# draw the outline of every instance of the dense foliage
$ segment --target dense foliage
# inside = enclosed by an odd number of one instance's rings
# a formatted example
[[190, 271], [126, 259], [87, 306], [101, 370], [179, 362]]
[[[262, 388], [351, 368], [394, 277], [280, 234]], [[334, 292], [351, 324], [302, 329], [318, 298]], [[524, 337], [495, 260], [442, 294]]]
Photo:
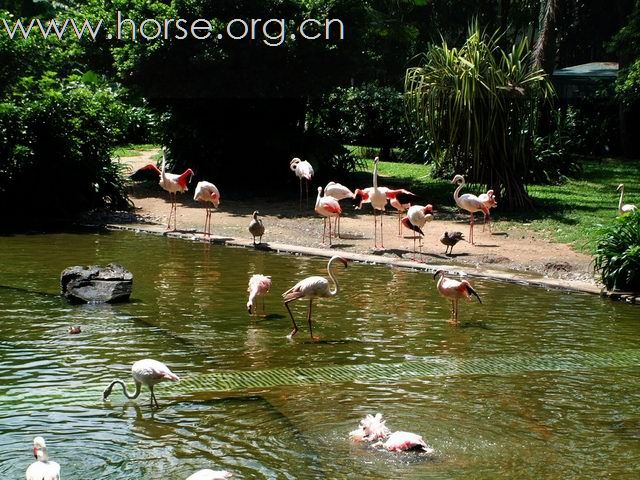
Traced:
[[640, 292], [640, 211], [636, 211], [619, 216], [612, 225], [604, 228], [600, 232], [600, 238], [597, 245], [595, 255], [595, 269], [600, 274], [602, 282], [608, 290]]

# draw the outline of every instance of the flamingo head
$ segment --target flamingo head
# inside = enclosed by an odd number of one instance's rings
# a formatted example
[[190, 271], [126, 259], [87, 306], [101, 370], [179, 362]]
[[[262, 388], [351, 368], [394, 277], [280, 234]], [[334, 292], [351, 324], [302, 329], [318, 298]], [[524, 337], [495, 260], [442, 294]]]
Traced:
[[220, 203], [220, 196], [218, 192], [212, 192], [210, 196], [212, 202], [215, 208], [219, 208], [218, 207]]
[[248, 301], [247, 304], [246, 304], [249, 315], [252, 315], [253, 311], [253, 303], [252, 301]]
[[438, 270], [434, 273], [433, 278], [436, 279], [440, 274], [443, 278], [445, 274], [445, 271], [443, 270]]
[[458, 184], [464, 184], [465, 182], [464, 177], [461, 175], [458, 174], [454, 176], [451, 183]]
[[423, 209], [423, 213], [426, 214], [432, 214], [433, 212], [433, 207], [431, 204], [427, 204]]
[[619, 191], [623, 189], [624, 188], [624, 184], [619, 184], [619, 186], [618, 186], [616, 191]]
[[33, 450], [34, 456], [37, 460], [42, 461], [46, 461], [47, 458], [46, 445], [44, 438], [40, 436], [36, 436], [33, 441]]
[[294, 157], [290, 162], [290, 169], [295, 172], [298, 165], [301, 161], [301, 159], [297, 157]]
[[342, 262], [346, 269], [348, 266], [348, 262], [349, 264], [350, 260], [343, 257], [335, 256], [329, 261], [336, 259], [335, 260]]
[[353, 204], [355, 208], [356, 209], [360, 209], [363, 202], [368, 200], [369, 196], [367, 192], [359, 188], [354, 191]]

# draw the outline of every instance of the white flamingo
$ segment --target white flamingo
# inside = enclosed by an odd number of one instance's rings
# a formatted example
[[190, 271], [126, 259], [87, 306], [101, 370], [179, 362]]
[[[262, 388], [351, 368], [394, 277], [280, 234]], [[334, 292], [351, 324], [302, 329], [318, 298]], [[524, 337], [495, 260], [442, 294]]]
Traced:
[[369, 200], [372, 206], [374, 213], [374, 248], [377, 248], [377, 212], [380, 211], [380, 228], [381, 248], [384, 248], [383, 233], [383, 218], [385, 207], [387, 203], [387, 197], [385, 192], [389, 189], [384, 190], [378, 187], [378, 169], [379, 157], [375, 157], [374, 161], [373, 178], [373, 186], [369, 196]]
[[624, 184], [620, 184], [617, 189], [617, 191], [620, 191], [620, 196], [618, 208], [619, 215], [622, 215], [636, 210], [637, 208], [635, 205], [631, 204], [623, 204], [624, 186]]
[[212, 213], [210, 205], [211, 204], [217, 209], [220, 202], [220, 194], [218, 188], [212, 183], [205, 181], [200, 181], [196, 186], [194, 194], [194, 200], [204, 204], [206, 209], [205, 223], [204, 228], [204, 233], [207, 237], [211, 235], [211, 215]]
[[151, 359], [145, 359], [134, 362], [131, 369], [135, 384], [135, 392], [130, 395], [124, 382], [120, 380], [115, 380], [103, 391], [103, 399], [107, 399], [116, 383], [121, 385], [123, 393], [128, 399], [135, 399], [140, 395], [142, 383], [149, 388], [151, 395], [150, 404], [153, 409], [154, 403], [157, 409], [159, 406], [153, 390], [155, 384], [165, 381], [179, 381], [179, 377], [173, 373], [164, 363]]
[[470, 301], [473, 294], [477, 299], [479, 303], [482, 303], [480, 297], [467, 280], [460, 281], [452, 279], [446, 277], [444, 270], [438, 270], [434, 275], [434, 279], [439, 276], [437, 283], [437, 288], [441, 296], [445, 297], [451, 302], [452, 310], [451, 310], [453, 323], [458, 324], [458, 302], [460, 298], [465, 298]]
[[401, 236], [401, 226], [402, 214], [408, 210], [411, 206], [409, 199], [415, 197], [415, 194], [405, 189], [396, 189], [394, 190], [388, 189], [384, 192], [386, 196], [389, 201], [390, 205], [398, 211], [398, 236]]
[[33, 443], [33, 453], [36, 459], [28, 468], [26, 472], [26, 480], [60, 480], [60, 465], [57, 463], [48, 459], [46, 444], [44, 438], [40, 436], [34, 438]]
[[193, 170], [189, 168], [179, 175], [165, 172], [166, 162], [166, 156], [163, 148], [163, 155], [162, 168], [159, 170], [155, 164], [149, 164], [139, 169], [134, 175], [138, 172], [146, 170], [151, 170], [159, 175], [159, 185], [170, 194], [171, 207], [167, 229], [171, 229], [171, 217], [174, 216], [174, 226], [173, 230], [177, 230], [177, 208], [176, 201], [178, 192], [182, 193], [188, 191], [188, 183], [194, 174]]
[[305, 180], [307, 199], [307, 206], [308, 204], [308, 189], [309, 183], [312, 179], [314, 172], [312, 165], [307, 161], [303, 161], [299, 158], [296, 157], [291, 160], [290, 164], [290, 168], [296, 175], [299, 179], [300, 183], [300, 203], [299, 207], [302, 211], [302, 184], [303, 180]]
[[253, 237], [253, 244], [256, 245], [256, 237], [259, 237], [259, 243], [262, 244], [262, 236], [264, 235], [265, 229], [264, 225], [262, 220], [258, 218], [259, 212], [255, 210], [252, 215], [252, 219], [250, 223], [248, 228], [250, 233]]
[[298, 282], [291, 288], [282, 294], [285, 306], [289, 312], [293, 326], [293, 331], [287, 336], [290, 340], [298, 331], [297, 325], [288, 304], [292, 301], [305, 298], [309, 298], [309, 303], [307, 319], [310, 331], [311, 338], [314, 339], [312, 331], [312, 306], [314, 298], [321, 298], [332, 297], [338, 294], [340, 287], [332, 269], [334, 261], [340, 261], [346, 268], [348, 264], [348, 260], [338, 256], [333, 256], [328, 262], [327, 267], [327, 271], [330, 278], [334, 285], [332, 290], [329, 280], [324, 277], [318, 276], [310, 276]]
[[[427, 222], [431, 222], [433, 219], [433, 208], [431, 204], [427, 204], [426, 206], [418, 205], [411, 206], [407, 211], [407, 216], [401, 220], [401, 224], [407, 228], [419, 234], [419, 244], [420, 252], [422, 252], [422, 237], [425, 235], [422, 229]], [[414, 234], [413, 243], [414, 260], [416, 253], [415, 240], [416, 238]]]
[[464, 194], [460, 196], [459, 194], [465, 183], [464, 177], [461, 175], [456, 175], [451, 182], [458, 184], [453, 196], [456, 203], [460, 208], [465, 210], [470, 213], [470, 236], [469, 243], [474, 244], [473, 236], [474, 216], [474, 212], [482, 211], [486, 217], [489, 215], [489, 210], [481, 200], [476, 196], [472, 194]]
[[391, 432], [386, 426], [382, 414], [378, 413], [374, 416], [369, 414], [361, 421], [358, 428], [350, 433], [350, 438], [355, 441], [362, 441], [373, 442], [374, 447], [380, 446], [389, 451], [395, 452], [402, 451], [419, 451], [428, 454], [432, 454], [435, 450], [427, 444], [421, 436], [414, 433], [402, 431]]
[[224, 480], [232, 477], [234, 475], [227, 471], [223, 470], [219, 470], [215, 471], [210, 469], [202, 469], [189, 476], [186, 480]]
[[264, 304], [264, 297], [269, 291], [272, 284], [271, 277], [260, 274], [253, 274], [250, 278], [247, 291], [249, 295], [247, 304], [247, 308], [250, 315], [257, 315], [256, 297], [262, 297], [262, 312], [263, 316], [266, 312]]
[[[347, 187], [339, 183], [334, 182], [330, 181], [326, 186], [324, 190], [324, 195], [329, 196], [334, 198], [340, 202], [340, 201], [348, 198], [355, 199], [356, 195]], [[335, 221], [334, 230], [335, 236], [338, 237], [340, 236], [340, 221], [341, 217], [337, 216]]]
[[329, 245], [332, 246], [331, 221], [331, 217], [339, 217], [342, 212], [340, 204], [334, 197], [328, 196], [322, 196], [322, 187], [318, 187], [318, 193], [315, 206], [315, 211], [323, 217], [324, 221], [322, 243], [324, 243], [324, 241], [328, 220], [329, 230]]
[[[478, 197], [481, 202], [486, 206], [489, 211], [492, 208], [498, 207], [493, 188], [484, 193], [480, 194]], [[487, 224], [491, 233], [491, 220], [490, 215], [486, 214], [484, 216], [483, 233]]]

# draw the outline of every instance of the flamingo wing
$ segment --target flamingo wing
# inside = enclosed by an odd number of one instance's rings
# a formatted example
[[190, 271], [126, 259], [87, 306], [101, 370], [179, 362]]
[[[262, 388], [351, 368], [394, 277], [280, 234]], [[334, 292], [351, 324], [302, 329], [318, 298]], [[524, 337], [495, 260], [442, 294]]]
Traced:
[[422, 436], [410, 432], [398, 431], [391, 434], [387, 440], [383, 444], [384, 448], [390, 451], [397, 451], [418, 450], [427, 453], [433, 453], [434, 450], [423, 440]]
[[302, 298], [314, 298], [328, 296], [330, 291], [329, 281], [325, 278], [320, 276], [312, 276], [304, 279], [282, 294], [282, 296], [286, 302]]

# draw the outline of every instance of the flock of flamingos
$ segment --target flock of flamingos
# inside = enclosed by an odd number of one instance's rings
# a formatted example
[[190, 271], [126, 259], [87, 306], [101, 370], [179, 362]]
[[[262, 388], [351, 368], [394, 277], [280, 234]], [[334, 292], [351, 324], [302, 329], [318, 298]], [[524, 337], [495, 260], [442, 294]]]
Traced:
[[[422, 229], [427, 222], [432, 220], [432, 205], [411, 205], [408, 200], [415, 195], [404, 189], [393, 190], [378, 186], [378, 157], [374, 163], [372, 187], [352, 191], [340, 184], [331, 181], [325, 188], [319, 187], [314, 211], [324, 218], [323, 243], [328, 223], [330, 244], [332, 233], [331, 218], [335, 219], [335, 234], [339, 235], [340, 200], [351, 199], [359, 208], [365, 203], [371, 203], [374, 214], [374, 247], [377, 247], [377, 218], [380, 213], [380, 243], [383, 249], [382, 214], [388, 202], [399, 212], [399, 229], [402, 225], [422, 236]], [[379, 413], [375, 415], [367, 415], [349, 435], [353, 441], [367, 442], [390, 451], [418, 450], [430, 455], [434, 451], [419, 435], [409, 432], [398, 431], [393, 433], [387, 428], [383, 416]], [[293, 328], [287, 338], [292, 339], [299, 329], [289, 306], [292, 301], [308, 299], [307, 321], [311, 338], [315, 339], [312, 328], [312, 314], [313, 300], [317, 298], [333, 297], [339, 293], [339, 284], [333, 270], [335, 262], [342, 263], [346, 269], [349, 260], [339, 256], [333, 256], [327, 263], [328, 279], [321, 276], [311, 276], [303, 279], [282, 294]], [[135, 384], [135, 391], [131, 394], [122, 380], [115, 380], [103, 391], [103, 398], [107, 399], [115, 385], [121, 386], [124, 395], [129, 399], [135, 399], [140, 395], [142, 385], [146, 385], [150, 392], [150, 407], [159, 407], [154, 391], [154, 385], [164, 381], [179, 381], [178, 377], [163, 363], [149, 358], [135, 362], [132, 366], [132, 374]], [[459, 194], [465, 183], [462, 175], [456, 175], [451, 182], [458, 185], [454, 193], [454, 200], [459, 207], [470, 213], [470, 228], [469, 241], [473, 244], [474, 212], [483, 212], [486, 223], [490, 217], [489, 210], [497, 205], [492, 189], [483, 195]], [[188, 191], [187, 185], [194, 172], [190, 168], [179, 175], [165, 172], [165, 159], [163, 154], [162, 169], [151, 163], [139, 170], [149, 170], [159, 174], [159, 185], [169, 193], [171, 201], [168, 229], [171, 229], [171, 217], [176, 230], [176, 193]], [[458, 302], [460, 298], [471, 299], [472, 294], [481, 303], [479, 295], [466, 280], [459, 281], [447, 278], [444, 271], [439, 270], [434, 275], [439, 293], [451, 302], [452, 323], [458, 324]], [[46, 444], [42, 437], [36, 437], [33, 442], [33, 451], [36, 461], [27, 468], [26, 480], [60, 480], [60, 464], [48, 459]], [[204, 234], [210, 235], [211, 221], [211, 206], [218, 208], [221, 193], [213, 183], [202, 181], [196, 185], [194, 200], [204, 203], [206, 207]], [[252, 315], [257, 315], [257, 298], [262, 297], [262, 314], [264, 314], [264, 296], [271, 288], [271, 278], [257, 273], [249, 279], [247, 310]], [[314, 174], [312, 165], [295, 157], [290, 163], [290, 168], [300, 180], [300, 207], [302, 203], [303, 181], [307, 187]], [[203, 469], [190, 476], [186, 480], [210, 480], [230, 478], [232, 474], [226, 471]], [[249, 231], [253, 237], [261, 239], [265, 229], [257, 211], [252, 216]], [[445, 232], [440, 241], [450, 249], [464, 236], [459, 232]], [[624, 185], [617, 187], [621, 193], [618, 209], [620, 214], [635, 210], [636, 206], [623, 203]]]

